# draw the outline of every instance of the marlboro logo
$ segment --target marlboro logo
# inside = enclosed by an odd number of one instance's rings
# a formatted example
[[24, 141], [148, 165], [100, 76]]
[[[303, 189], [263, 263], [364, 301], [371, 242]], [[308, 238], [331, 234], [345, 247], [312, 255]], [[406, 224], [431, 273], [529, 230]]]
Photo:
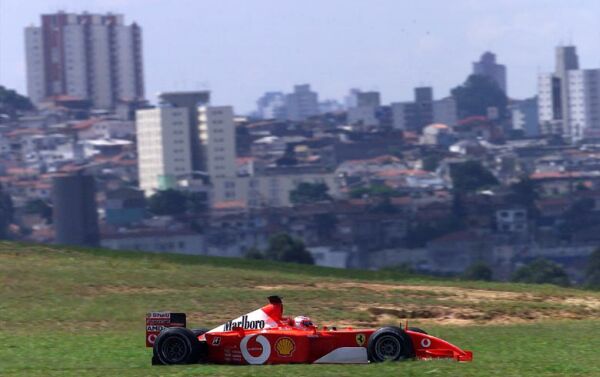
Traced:
[[248, 320], [248, 315], [243, 315], [240, 321], [230, 321], [224, 324], [224, 331], [232, 331], [234, 327], [239, 327], [245, 329], [263, 329], [265, 326], [265, 320]]

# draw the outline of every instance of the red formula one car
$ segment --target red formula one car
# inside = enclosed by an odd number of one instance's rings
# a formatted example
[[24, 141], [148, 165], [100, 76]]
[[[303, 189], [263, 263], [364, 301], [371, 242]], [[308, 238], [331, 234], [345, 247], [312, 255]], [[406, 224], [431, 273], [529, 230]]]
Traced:
[[146, 316], [146, 345], [153, 348], [152, 364], [179, 364], [202, 363], [241, 364], [327, 363], [362, 363], [412, 359], [451, 358], [460, 361], [472, 361], [472, 352], [463, 350], [443, 340], [430, 335], [417, 328], [384, 327], [377, 329], [358, 329], [350, 328], [340, 329], [315, 326], [308, 317], [299, 316], [292, 319], [283, 317], [283, 304], [279, 296], [270, 296], [268, 305], [230, 321], [211, 330], [199, 329], [192, 330], [186, 328], [186, 318], [184, 313], [153, 312]]

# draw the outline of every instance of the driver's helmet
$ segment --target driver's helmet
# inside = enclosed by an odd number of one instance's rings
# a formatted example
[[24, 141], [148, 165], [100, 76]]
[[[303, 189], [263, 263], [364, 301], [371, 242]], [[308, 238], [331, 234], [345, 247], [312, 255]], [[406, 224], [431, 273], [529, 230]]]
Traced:
[[305, 328], [314, 327], [312, 320], [308, 317], [304, 316], [296, 316], [294, 319], [294, 323], [295, 327], [300, 328]]

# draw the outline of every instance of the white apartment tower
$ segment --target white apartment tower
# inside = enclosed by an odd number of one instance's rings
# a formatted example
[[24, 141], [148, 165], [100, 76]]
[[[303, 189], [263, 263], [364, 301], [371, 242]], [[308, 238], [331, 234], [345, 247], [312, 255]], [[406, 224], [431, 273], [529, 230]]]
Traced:
[[233, 108], [229, 106], [203, 106], [198, 109], [198, 126], [200, 139], [204, 152], [207, 173], [211, 179], [217, 178], [234, 177], [237, 175], [235, 131]]
[[123, 15], [113, 14], [76, 14], [60, 12], [55, 14], [46, 14], [41, 16], [41, 27], [30, 26], [25, 29], [25, 44], [27, 68], [28, 95], [34, 103], [38, 104], [48, 97], [63, 95], [90, 100], [94, 108], [107, 109], [112, 108], [121, 101], [128, 102], [144, 100], [141, 29], [136, 23], [125, 25]]
[[575, 46], [561, 46], [556, 48], [556, 68], [554, 73], [543, 73], [538, 76], [538, 110], [541, 134], [558, 134], [574, 142], [581, 140], [588, 135], [600, 133], [600, 69], [580, 69]]
[[234, 112], [231, 106], [206, 106], [209, 99], [209, 92], [172, 92], [159, 95], [161, 104], [158, 108], [138, 110], [136, 114], [137, 130], [138, 160], [140, 187], [149, 195], [155, 191], [176, 187], [179, 181], [198, 173], [207, 174], [210, 180], [233, 177], [237, 175]]
[[138, 110], [136, 115], [139, 180], [140, 188], [149, 195], [156, 190], [163, 190], [174, 186], [178, 178], [192, 174], [192, 159], [189, 120], [187, 108], [158, 107], [160, 108]]

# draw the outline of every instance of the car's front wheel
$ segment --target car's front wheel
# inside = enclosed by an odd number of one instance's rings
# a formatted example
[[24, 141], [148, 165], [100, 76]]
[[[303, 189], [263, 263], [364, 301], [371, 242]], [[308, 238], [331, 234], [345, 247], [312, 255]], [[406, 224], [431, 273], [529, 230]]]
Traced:
[[165, 365], [180, 364], [188, 364], [198, 362], [201, 357], [201, 345], [197, 338], [192, 331], [186, 328], [167, 328], [160, 333], [155, 342], [154, 347], [154, 353], [160, 362]]
[[401, 329], [397, 327], [385, 327], [379, 329], [372, 334], [367, 345], [369, 360], [373, 362], [394, 361], [409, 359], [414, 357], [414, 353], [410, 337]]

